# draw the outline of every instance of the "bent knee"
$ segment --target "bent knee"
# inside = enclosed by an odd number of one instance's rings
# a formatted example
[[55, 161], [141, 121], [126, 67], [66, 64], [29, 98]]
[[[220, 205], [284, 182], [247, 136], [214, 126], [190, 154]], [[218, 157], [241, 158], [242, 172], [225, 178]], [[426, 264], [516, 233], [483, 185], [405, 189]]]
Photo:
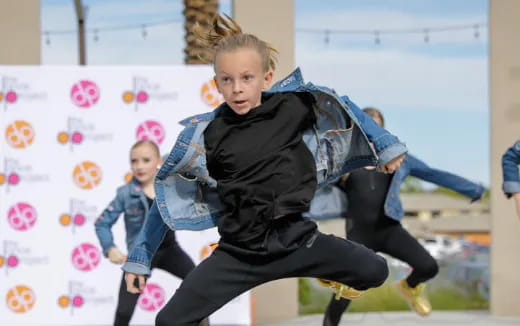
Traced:
[[438, 274], [439, 270], [439, 266], [434, 258], [431, 258], [419, 266], [414, 269], [417, 273], [424, 277], [429, 279], [434, 277]]
[[378, 287], [382, 285], [385, 281], [389, 275], [389, 271], [387, 263], [385, 259], [379, 255], [375, 255], [376, 257], [371, 263], [366, 265], [362, 272], [362, 277], [366, 286], [371, 288], [374, 287]]

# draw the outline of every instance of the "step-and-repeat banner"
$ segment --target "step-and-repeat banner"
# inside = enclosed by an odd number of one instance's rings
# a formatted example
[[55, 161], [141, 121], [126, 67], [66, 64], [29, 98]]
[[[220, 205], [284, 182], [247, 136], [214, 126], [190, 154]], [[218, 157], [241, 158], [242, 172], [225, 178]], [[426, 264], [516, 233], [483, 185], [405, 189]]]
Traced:
[[[115, 196], [117, 188], [130, 179], [129, 149], [136, 140], [150, 139], [159, 144], [162, 154], [168, 154], [181, 128], [178, 121], [194, 114], [210, 111], [222, 101], [212, 81], [213, 72], [209, 66], [145, 67], [62, 67], [56, 66], [30, 67], [0, 66], [0, 129], [2, 136], [0, 143], [0, 325], [112, 325], [122, 273], [119, 265], [111, 264], [102, 254], [94, 229], [95, 219]], [[132, 321], [136, 325], [152, 325], [156, 314], [174, 293], [181, 280], [156, 268], [139, 300]], [[210, 320], [213, 325], [250, 325], [250, 298], [247, 292], [212, 315]], [[219, 239], [215, 229], [199, 232], [177, 231], [179, 243], [197, 264], [210, 253], [209, 244]], [[116, 245], [126, 251], [123, 216], [113, 227]]]

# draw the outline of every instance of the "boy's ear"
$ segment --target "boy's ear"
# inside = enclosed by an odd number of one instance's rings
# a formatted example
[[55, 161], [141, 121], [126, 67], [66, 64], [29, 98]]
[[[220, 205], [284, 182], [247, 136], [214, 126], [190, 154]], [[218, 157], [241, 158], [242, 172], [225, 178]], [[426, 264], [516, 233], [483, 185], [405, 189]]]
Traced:
[[273, 72], [271, 71], [267, 71], [269, 72], [265, 73], [264, 77], [263, 90], [266, 90], [270, 88], [273, 78]]

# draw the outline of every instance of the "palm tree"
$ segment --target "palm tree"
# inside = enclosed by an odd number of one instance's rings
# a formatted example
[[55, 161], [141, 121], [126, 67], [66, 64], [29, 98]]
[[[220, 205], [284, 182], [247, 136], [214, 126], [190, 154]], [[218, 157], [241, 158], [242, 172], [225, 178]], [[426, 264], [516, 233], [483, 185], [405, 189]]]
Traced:
[[186, 45], [184, 50], [185, 54], [185, 64], [203, 64], [209, 62], [211, 59], [210, 55], [207, 50], [199, 45], [193, 32], [193, 28], [196, 22], [203, 28], [209, 28], [209, 24], [218, 11], [218, 0], [184, 0], [184, 9], [183, 13], [185, 18], [185, 41]]

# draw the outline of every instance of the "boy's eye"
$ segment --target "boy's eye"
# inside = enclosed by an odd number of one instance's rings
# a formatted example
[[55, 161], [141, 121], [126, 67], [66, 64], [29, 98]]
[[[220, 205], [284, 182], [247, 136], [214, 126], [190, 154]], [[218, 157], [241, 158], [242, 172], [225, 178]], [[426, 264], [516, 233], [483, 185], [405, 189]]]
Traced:
[[131, 163], [134, 164], [138, 161], [135, 159], [131, 159]]
[[253, 76], [251, 75], [248, 75], [244, 76], [245, 81], [246, 80], [250, 80], [253, 79]]
[[224, 82], [229, 82], [230, 80], [230, 78], [228, 77], [224, 77], [220, 79]]
[[145, 158], [142, 160], [146, 163], [150, 162], [150, 159], [149, 158]]

